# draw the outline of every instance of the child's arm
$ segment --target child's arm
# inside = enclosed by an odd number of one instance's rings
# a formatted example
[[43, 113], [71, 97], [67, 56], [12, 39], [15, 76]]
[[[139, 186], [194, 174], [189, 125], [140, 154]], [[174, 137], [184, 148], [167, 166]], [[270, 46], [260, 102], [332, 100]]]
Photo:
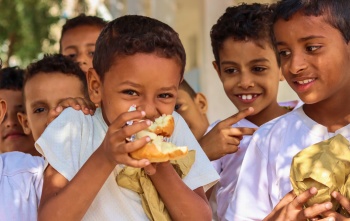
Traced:
[[245, 118], [253, 113], [253, 108], [248, 108], [243, 110], [232, 116], [231, 116], [217, 124], [216, 126], [200, 139], [199, 142], [204, 151], [208, 157], [211, 161], [216, 160], [228, 154], [236, 152], [238, 150], [238, 146], [240, 142], [244, 135], [251, 135], [255, 132], [256, 128], [232, 128], [232, 125]]
[[135, 119], [141, 119], [145, 116], [145, 112], [136, 111], [121, 114], [116, 121], [112, 123], [108, 130], [104, 140], [100, 146], [90, 157], [70, 182], [65, 177], [50, 166], [45, 170], [44, 177], [44, 182], [42, 195], [38, 212], [38, 220], [81, 220], [104, 183], [117, 164], [123, 164], [139, 168], [144, 167], [150, 164], [148, 160], [135, 160], [129, 157], [128, 153], [142, 147], [150, 140], [147, 136], [134, 142], [126, 143], [125, 138], [142, 130], [147, 128], [151, 123], [146, 120], [124, 128], [125, 122]]
[[192, 191], [190, 188], [188, 188], [179, 176], [175, 171], [170, 163], [166, 162], [167, 163], [160, 163], [156, 165], [156, 173], [150, 176], [151, 179], [158, 192], [170, 214], [173, 220], [211, 220], [212, 216], [210, 208], [202, 186]]
[[[321, 214], [328, 211], [332, 208], [332, 203], [328, 202], [320, 204], [316, 204], [303, 210], [303, 205], [311, 198], [317, 193], [317, 189], [313, 187], [296, 197], [294, 193], [291, 192], [287, 194], [273, 210], [263, 221], [275, 221], [298, 220], [304, 220], [311, 219], [315, 218]], [[323, 219], [322, 220], [332, 221], [327, 218]]]

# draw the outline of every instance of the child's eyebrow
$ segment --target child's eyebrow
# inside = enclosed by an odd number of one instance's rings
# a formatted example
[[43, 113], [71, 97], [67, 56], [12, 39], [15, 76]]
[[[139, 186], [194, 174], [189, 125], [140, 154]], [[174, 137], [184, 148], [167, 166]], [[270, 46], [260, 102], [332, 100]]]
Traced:
[[[298, 42], [303, 42], [314, 39], [321, 38], [325, 38], [324, 36], [318, 35], [310, 35], [312, 36], [303, 37], [298, 39]], [[277, 41], [276, 44], [279, 45], [287, 45], [285, 42], [281, 41]]]
[[71, 49], [75, 49], [76, 51], [77, 47], [78, 46], [72, 45], [70, 45], [62, 49], [64, 50]]
[[223, 61], [219, 63], [222, 65], [226, 65], [224, 64], [229, 65], [237, 65], [239, 64], [233, 61]]
[[33, 102], [30, 104], [30, 106], [31, 108], [37, 106], [42, 105], [46, 105], [46, 102], [42, 100], [38, 100]]
[[266, 62], [270, 63], [270, 60], [269, 60], [265, 58], [257, 58], [259, 59], [254, 59], [249, 62], [249, 64], [259, 63]]

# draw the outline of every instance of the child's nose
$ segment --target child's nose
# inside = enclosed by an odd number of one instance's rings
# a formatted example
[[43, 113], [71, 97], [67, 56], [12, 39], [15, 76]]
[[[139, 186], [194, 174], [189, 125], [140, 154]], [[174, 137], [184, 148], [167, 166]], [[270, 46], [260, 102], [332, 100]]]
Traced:
[[146, 115], [145, 118], [148, 119], [153, 120], [158, 117], [160, 116], [160, 115], [157, 110], [156, 106], [152, 103], [144, 103], [146, 104], [139, 105], [137, 109], [140, 110], [141, 110], [145, 111]]
[[4, 122], [7, 128], [8, 127], [14, 127], [18, 125], [17, 114], [16, 115], [9, 113], [10, 114], [6, 114], [5, 117]]
[[244, 89], [248, 89], [250, 87], [254, 87], [254, 82], [252, 76], [249, 74], [242, 74], [240, 80], [238, 84], [238, 86]]
[[307, 68], [307, 63], [305, 57], [299, 54], [299, 55], [292, 54], [290, 60], [289, 65], [288, 63], [289, 72], [293, 74], [299, 74]]

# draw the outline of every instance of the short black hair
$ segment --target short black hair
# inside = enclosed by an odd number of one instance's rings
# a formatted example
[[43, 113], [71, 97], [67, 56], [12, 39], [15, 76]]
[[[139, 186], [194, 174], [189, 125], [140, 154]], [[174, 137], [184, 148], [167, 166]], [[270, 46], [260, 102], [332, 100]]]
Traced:
[[118, 18], [108, 23], [101, 33], [97, 40], [93, 60], [93, 66], [102, 81], [104, 78], [104, 74], [111, 68], [115, 58], [129, 56], [138, 53], [147, 53], [147, 54], [156, 52], [158, 56], [168, 58], [176, 58], [181, 66], [181, 76], [183, 76], [186, 62], [186, 56], [184, 48], [179, 38], [178, 33], [173, 30], [169, 25], [155, 19], [143, 16], [135, 15], [127, 15]]
[[4, 68], [0, 70], [0, 89], [13, 90], [15, 91], [22, 90], [23, 86], [24, 76], [24, 70], [16, 66], [17, 67], [10, 67]]
[[278, 64], [280, 64], [279, 56], [276, 48], [273, 42], [272, 27], [273, 11], [268, 4], [263, 4], [257, 3], [249, 4], [243, 3], [237, 6], [228, 7], [223, 15], [219, 18], [217, 22], [212, 28], [210, 33], [212, 49], [216, 63], [220, 67], [220, 61], [219, 52], [222, 48], [223, 43], [226, 39], [231, 38], [237, 41], [252, 41], [261, 47], [266, 41], [271, 47], [275, 53]]
[[185, 79], [180, 83], [179, 88], [179, 90], [183, 90], [184, 91], [193, 99], [195, 98], [197, 93], [194, 90], [188, 83]]
[[61, 31], [60, 50], [61, 53], [62, 49], [61, 43], [63, 35], [69, 30], [72, 29], [82, 26], [93, 26], [103, 29], [107, 23], [108, 22], [99, 17], [95, 16], [88, 16], [83, 13], [73, 18], [67, 20], [65, 24], [63, 26]]
[[81, 69], [78, 64], [73, 61], [67, 57], [60, 54], [46, 54], [42, 59], [35, 62], [29, 64], [25, 72], [24, 87], [29, 80], [38, 74], [53, 74], [60, 73], [71, 76], [75, 76], [81, 81], [82, 85], [82, 90], [86, 98], [89, 98], [87, 86], [87, 82], [85, 73]]
[[302, 12], [305, 16], [324, 16], [326, 22], [332, 26], [340, 31], [343, 36], [346, 43], [348, 43], [350, 39], [350, 1], [348, 0], [280, 0], [276, 5], [274, 19], [273, 19], [275, 23], [279, 19], [288, 20], [292, 16], [298, 12]]

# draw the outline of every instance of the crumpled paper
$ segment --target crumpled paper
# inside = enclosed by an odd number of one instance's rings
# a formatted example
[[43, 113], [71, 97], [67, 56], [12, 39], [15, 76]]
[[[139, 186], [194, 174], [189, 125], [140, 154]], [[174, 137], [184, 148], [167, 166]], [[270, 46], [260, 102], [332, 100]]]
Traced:
[[[147, 216], [150, 220], [159, 221], [163, 221], [172, 220], [165, 206], [151, 180], [142, 168], [124, 167], [119, 173], [116, 178], [117, 184], [122, 187], [129, 189], [139, 194], [141, 198], [142, 206]], [[195, 150], [191, 150], [185, 157], [175, 160], [169, 162], [173, 165], [175, 170], [182, 179], [188, 174], [192, 166], [195, 161]]]
[[317, 143], [304, 149], [294, 156], [291, 167], [290, 178], [295, 194], [298, 195], [312, 187], [316, 187], [318, 189], [318, 193], [307, 202], [304, 206], [308, 207], [318, 203], [318, 204], [331, 201], [333, 205], [333, 210], [341, 213], [347, 217], [349, 217], [349, 215], [339, 204], [335, 199], [330, 196], [333, 191], [338, 191], [349, 199], [350, 195], [350, 156], [349, 141], [341, 135], [339, 134], [329, 139], [318, 143]]

